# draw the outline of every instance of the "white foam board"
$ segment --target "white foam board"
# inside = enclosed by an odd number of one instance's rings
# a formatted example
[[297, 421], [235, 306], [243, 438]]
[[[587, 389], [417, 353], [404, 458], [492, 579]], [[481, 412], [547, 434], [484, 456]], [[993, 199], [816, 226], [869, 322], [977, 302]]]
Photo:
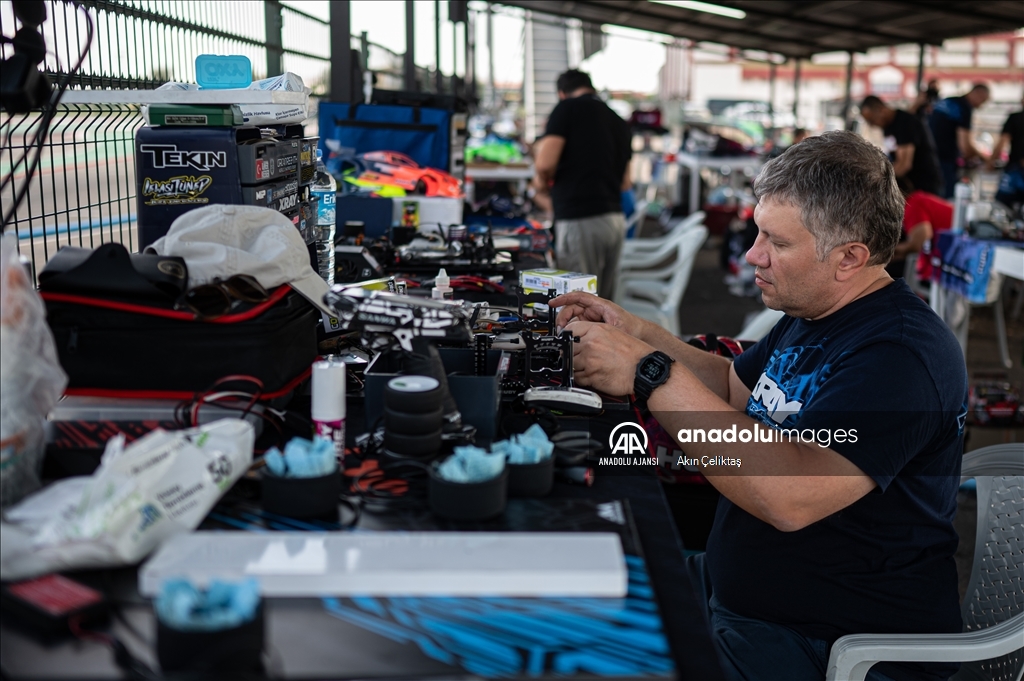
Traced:
[[215, 578], [237, 581], [248, 576], [257, 579], [264, 597], [389, 596], [624, 597], [628, 579], [620, 539], [615, 533], [363, 532], [278, 532], [210, 531], [178, 535], [165, 542], [139, 572], [139, 590], [145, 596], [155, 596], [166, 579], [183, 577], [202, 587]]

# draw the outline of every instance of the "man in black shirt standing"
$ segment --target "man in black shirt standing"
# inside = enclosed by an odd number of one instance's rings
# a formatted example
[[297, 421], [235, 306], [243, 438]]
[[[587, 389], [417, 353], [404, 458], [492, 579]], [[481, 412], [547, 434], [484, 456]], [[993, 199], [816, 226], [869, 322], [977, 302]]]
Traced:
[[997, 200], [1009, 206], [1016, 204], [1024, 203], [1024, 109], [1010, 115], [1005, 122], [1000, 135], [988, 164], [990, 169], [994, 169], [996, 161], [1001, 157], [1003, 149], [1008, 147], [1008, 157], [996, 196]]
[[576, 70], [569, 70], [558, 77], [557, 85], [560, 102], [551, 113], [535, 156], [534, 188], [540, 192], [550, 191], [554, 210], [557, 260], [560, 268], [596, 275], [600, 296], [610, 299], [614, 297], [618, 266], [625, 230], [625, 221], [621, 204], [621, 191], [628, 186], [627, 172], [631, 155], [631, 140], [627, 124], [598, 97], [587, 74]]
[[893, 164], [896, 178], [908, 178], [916, 189], [943, 196], [942, 180], [930, 130], [924, 124], [919, 118], [907, 112], [891, 108], [876, 96], [870, 95], [863, 100], [860, 107], [862, 117], [871, 125], [882, 128], [885, 139], [885, 149]]
[[944, 196], [951, 199], [958, 176], [959, 158], [969, 161], [975, 158], [986, 160], [974, 145], [971, 135], [972, 118], [973, 110], [988, 101], [990, 94], [988, 86], [978, 83], [966, 95], [939, 100], [934, 106], [929, 122], [934, 139], [945, 191]]

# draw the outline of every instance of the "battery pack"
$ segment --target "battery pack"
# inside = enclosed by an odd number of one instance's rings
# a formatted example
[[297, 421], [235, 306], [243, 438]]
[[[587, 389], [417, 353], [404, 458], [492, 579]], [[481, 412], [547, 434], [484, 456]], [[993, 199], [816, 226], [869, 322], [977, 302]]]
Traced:
[[40, 635], [53, 636], [70, 632], [69, 621], [75, 617], [80, 624], [91, 624], [104, 621], [108, 614], [108, 605], [103, 594], [83, 584], [60, 575], [54, 574], [34, 579], [4, 584], [0, 589], [0, 611], [14, 623]]

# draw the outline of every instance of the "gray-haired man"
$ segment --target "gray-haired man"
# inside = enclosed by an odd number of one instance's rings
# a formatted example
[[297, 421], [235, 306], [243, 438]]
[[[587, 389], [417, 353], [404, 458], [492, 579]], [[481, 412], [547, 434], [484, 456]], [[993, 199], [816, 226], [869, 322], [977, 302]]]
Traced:
[[[902, 280], [894, 281], [884, 272], [899, 237], [904, 206], [890, 163], [883, 153], [853, 133], [833, 132], [807, 139], [765, 165], [756, 182], [758, 239], [747, 254], [766, 304], [787, 314], [764, 339], [732, 361], [685, 345], [660, 328], [595, 297], [572, 293], [551, 302], [561, 309], [557, 323], [581, 337], [573, 364], [578, 381], [610, 394], [637, 394], [667, 431], [677, 434], [688, 457], [709, 462], [701, 471], [722, 494], [707, 552], [689, 565], [723, 663], [734, 679], [823, 679], [831, 643], [850, 633], [951, 633], [961, 631], [954, 560], [957, 536], [952, 526], [962, 450], [967, 383], [963, 356], [950, 331]], [[868, 679], [941, 679], [953, 673], [950, 665], [878, 664]]]

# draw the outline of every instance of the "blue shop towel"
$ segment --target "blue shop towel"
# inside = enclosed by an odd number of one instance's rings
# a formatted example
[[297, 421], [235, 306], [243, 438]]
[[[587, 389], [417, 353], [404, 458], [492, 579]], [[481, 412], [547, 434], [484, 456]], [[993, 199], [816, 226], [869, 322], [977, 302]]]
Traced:
[[284, 453], [274, 447], [267, 451], [264, 458], [267, 467], [273, 475], [281, 477], [304, 478], [320, 477], [336, 472], [338, 464], [333, 443], [325, 438], [317, 437], [312, 441], [296, 437], [286, 444]]
[[161, 622], [171, 628], [182, 631], [219, 631], [237, 627], [253, 620], [260, 602], [259, 587], [255, 579], [250, 578], [238, 583], [213, 580], [206, 591], [198, 589], [187, 579], [172, 579], [163, 583], [155, 604], [156, 613]]

